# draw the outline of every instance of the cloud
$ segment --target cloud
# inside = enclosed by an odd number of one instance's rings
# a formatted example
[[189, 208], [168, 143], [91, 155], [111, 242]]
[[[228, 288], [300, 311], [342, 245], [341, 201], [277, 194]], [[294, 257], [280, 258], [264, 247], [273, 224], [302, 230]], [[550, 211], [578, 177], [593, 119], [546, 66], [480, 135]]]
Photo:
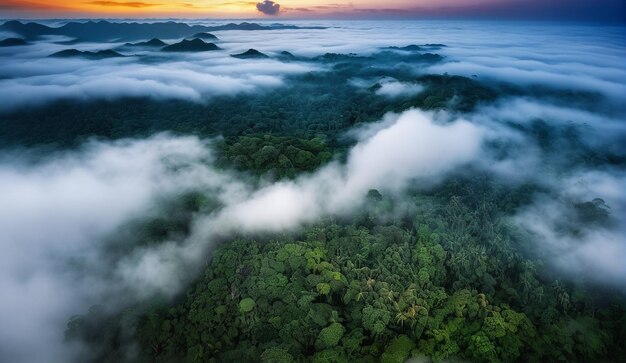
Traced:
[[[363, 13], [378, 14], [388, 14], [403, 15], [401, 14], [407, 15], [407, 10], [409, 9], [397, 8], [356, 8], [352, 10], [355, 12]], [[413, 9], [413, 10], [417, 10], [418, 12], [422, 12], [422, 8]]]
[[25, 106], [36, 106], [59, 100], [70, 99], [88, 100], [101, 99], [115, 99], [125, 97], [147, 97], [158, 100], [167, 99], [187, 100], [193, 102], [205, 102], [215, 96], [254, 92], [259, 89], [284, 86], [283, 76], [311, 71], [314, 67], [299, 63], [282, 64], [278, 61], [269, 59], [252, 62], [239, 60], [234, 61], [227, 54], [211, 55], [173, 55], [164, 57], [160, 62], [148, 64], [137, 63], [137, 58], [100, 60], [39, 58], [40, 51], [35, 51], [37, 55], [27, 57], [21, 62], [6, 63], [0, 73], [0, 89], [12, 89], [0, 107], [0, 112], [12, 111]]
[[[124, 140], [113, 142], [89, 142], [78, 150], [49, 155], [43, 160], [33, 164], [29, 157], [5, 152], [0, 162], [0, 187], [7, 197], [0, 206], [1, 244], [5, 252], [0, 257], [0, 287], [6, 297], [0, 301], [0, 319], [18, 328], [0, 334], [0, 348], [11, 361], [67, 361], [76, 350], [61, 343], [62, 328], [69, 317], [108, 296], [107, 303], [110, 307], [159, 294], [171, 297], [192, 278], [215, 238], [233, 233], [276, 232], [295, 229], [330, 214], [349, 214], [360, 206], [369, 189], [376, 188], [387, 195], [400, 195], [408, 185], [426, 188], [435, 185], [450, 173], [474, 165], [492, 168], [486, 144], [496, 139], [524, 141], [515, 131], [480, 118], [470, 121], [447, 115], [410, 110], [399, 114], [389, 114], [380, 121], [352, 133], [357, 139], [345, 162], [335, 161], [315, 172], [295, 179], [255, 187], [239, 177], [213, 168], [211, 146], [194, 137], [175, 137], [159, 135], [143, 140]], [[532, 233], [554, 264], [571, 273], [584, 273], [587, 279], [620, 283], [626, 278], [623, 263], [625, 247], [623, 223], [616, 229], [589, 229], [580, 237], [559, 235], [559, 223], [571, 215], [571, 203], [562, 203], [563, 198], [578, 202], [597, 197], [604, 198], [618, 216], [626, 212], [624, 193], [626, 178], [623, 172], [583, 170], [565, 177], [542, 176], [543, 183], [558, 194], [539, 199], [515, 215], [514, 220]], [[169, 240], [157, 245], [135, 248], [118, 260], [102, 258], [102, 245], [107, 237], [133, 218], [151, 213], [157, 199], [175, 195], [188, 190], [200, 190], [219, 199], [222, 208], [214, 213], [196, 215], [190, 236], [184, 240]], [[538, 175], [545, 166], [536, 164], [521, 173]], [[68, 262], [85, 260], [76, 271]]]
[[414, 96], [425, 90], [425, 87], [416, 82], [402, 82], [392, 77], [381, 77], [383, 78], [368, 79], [354, 78], [349, 80], [348, 83], [353, 86], [363, 90], [370, 89], [374, 89], [377, 95], [390, 99], [405, 98]]
[[[626, 153], [624, 146], [626, 127], [621, 119], [583, 109], [578, 109], [562, 103], [526, 98], [512, 97], [479, 109], [467, 118], [485, 131], [485, 147], [472, 165], [494, 176], [500, 185], [533, 185], [543, 192], [535, 194], [532, 201], [522, 206], [512, 217], [514, 223], [529, 232], [532, 252], [559, 271], [562, 277], [604, 285], [621, 287], [626, 283], [626, 269], [623, 262], [626, 257], [626, 175], [622, 167], [603, 162], [608, 155], [624, 160]], [[608, 220], [601, 222], [586, 220], [580, 216], [579, 206], [598, 198], [604, 202], [600, 208], [609, 212]]]
[[[373, 53], [383, 46], [441, 42], [450, 46], [442, 50], [453, 62], [433, 67], [427, 71], [478, 75], [478, 80], [511, 82], [525, 90], [536, 83], [562, 90], [586, 90], [614, 100], [612, 109], [601, 102], [594, 108], [575, 103], [531, 96], [508, 96], [468, 114], [430, 113], [413, 110], [395, 114], [348, 133], [357, 141], [344, 162], [334, 161], [318, 170], [289, 181], [250, 183], [240, 176], [213, 167], [211, 145], [195, 137], [154, 136], [146, 139], [87, 143], [77, 150], [35, 157], [4, 149], [0, 155], [0, 190], [4, 191], [0, 211], [0, 292], [0, 321], [13, 328], [0, 331], [0, 350], [7, 361], [71, 361], [74, 349], [61, 343], [64, 326], [70, 316], [104, 300], [112, 310], [158, 293], [167, 297], [177, 293], [195, 275], [216, 238], [236, 233], [273, 232], [296, 229], [330, 214], [349, 214], [359, 208], [369, 188], [400, 197], [407, 186], [426, 189], [437, 185], [449, 175], [477, 169], [494, 176], [505, 186], [530, 182], [546, 192], [516, 212], [511, 219], [531, 233], [535, 248], [544, 252], [546, 261], [572, 276], [619, 285], [626, 281], [624, 228], [626, 176], [619, 166], [607, 167], [597, 160], [571, 168], [571, 154], [589, 146], [601, 156], [605, 146], [624, 153], [624, 117], [622, 85], [626, 75], [622, 59], [621, 37], [604, 28], [558, 26], [553, 34], [541, 28], [458, 23], [453, 28], [421, 22], [385, 25], [384, 33], [378, 24], [310, 31], [223, 32], [221, 53], [164, 56], [155, 52], [140, 53], [137, 57], [97, 61], [45, 58], [62, 47], [47, 40], [16, 51], [0, 50], [0, 87], [4, 92], [0, 110], [9, 111], [62, 99], [83, 100], [129, 97], [171, 98], [202, 102], [217, 96], [251, 92], [284, 85], [286, 76], [324, 69], [307, 63], [233, 59], [227, 55], [253, 47], [265, 52], [288, 50], [297, 54], [318, 55], [327, 51]], [[158, 201], [197, 189], [219, 201], [220, 209], [195, 214], [190, 235], [147, 246], [132, 247], [127, 254], [111, 260], [103, 251], [108, 239], [119, 234], [130, 221], [158, 213]], [[559, 228], [572, 213], [572, 205], [598, 197], [606, 200], [616, 221], [614, 226], [585, 228], [578, 234], [562, 234]], [[549, 140], [554, 149], [546, 153], [529, 127], [540, 118], [553, 131], [572, 130], [584, 133], [580, 143], [572, 143], [559, 134]], [[382, 97], [410, 97], [422, 89], [415, 83], [384, 78], [378, 93]], [[81, 43], [81, 50], [100, 50], [106, 45]], [[418, 67], [408, 78], [423, 74]]]
[[544, 85], [555, 88], [567, 87], [578, 90], [603, 93], [615, 100], [621, 99], [626, 92], [626, 86], [616, 80], [621, 79], [625, 76], [621, 70], [615, 69], [614, 78], [610, 79], [602, 77], [596, 77], [589, 73], [583, 74], [584, 70], [590, 71], [588, 66], [581, 66], [572, 74], [564, 73], [568, 70], [564, 67], [558, 70], [538, 64], [530, 69], [526, 67], [518, 67], [513, 63], [504, 63], [497, 65], [476, 64], [469, 61], [447, 63], [430, 67], [427, 72], [440, 73], [448, 73], [469, 76], [476, 75], [480, 77], [498, 81], [502, 81], [525, 86], [534, 85]]
[[306, 7], [288, 8], [283, 9], [287, 11], [306, 12], [330, 11], [339, 10], [350, 9], [354, 7], [354, 5], [351, 1], [351, 3], [343, 4], [335, 3], [337, 4], [332, 4], [313, 6]]
[[376, 94], [385, 97], [390, 98], [394, 98], [409, 97], [414, 96], [422, 92], [425, 88], [421, 85], [416, 83], [404, 82], [399, 82], [394, 79], [387, 79], [380, 82], [380, 88], [376, 90]]
[[[554, 190], [559, 190], [555, 195], [541, 195], [531, 204], [515, 215], [514, 221], [531, 232], [542, 255], [546, 256], [559, 269], [568, 273], [576, 280], [623, 287], [626, 282], [626, 221], [623, 216], [626, 215], [626, 173], [622, 170], [607, 169], [602, 171], [582, 170], [557, 180], [552, 180]], [[598, 226], [590, 222], [580, 220], [575, 205], [589, 201], [598, 197], [607, 203], [613, 222], [611, 227]], [[577, 232], [567, 232], [571, 228], [575, 228]]]
[[[327, 52], [368, 54], [390, 45], [403, 46], [410, 44], [441, 43], [450, 45], [436, 52], [446, 55], [445, 62], [427, 68], [408, 63], [417, 75], [427, 73], [447, 73], [468, 76], [477, 75], [479, 81], [498, 83], [504, 80], [524, 87], [538, 85], [560, 90], [587, 91], [609, 96], [614, 108], [620, 109], [626, 90], [626, 70], [622, 64], [625, 55], [620, 37], [608, 28], [560, 25], [551, 31], [540, 26], [531, 27], [505, 26], [489, 23], [474, 26], [470, 23], [456, 23], [455, 27], [440, 29], [427, 22], [387, 24], [383, 32], [375, 23], [366, 23], [364, 29], [349, 27], [336, 28], [336, 23], [315, 21], [315, 25], [326, 25], [329, 29], [251, 32], [225, 31], [220, 44], [225, 50], [209, 54], [173, 55], [166, 57], [158, 52], [136, 51], [124, 53], [135, 57], [119, 60], [88, 61], [76, 59], [53, 60], [45, 57], [68, 47], [45, 40], [18, 50], [0, 49], [0, 88], [22, 86], [29, 90], [53, 86], [81, 88], [82, 84], [68, 85], [65, 79], [86, 80], [87, 85], [105, 81], [111, 70], [124, 74], [124, 81], [115, 93], [111, 84], [104, 88], [111, 90], [106, 97], [110, 98], [117, 93], [121, 97], [131, 93], [121, 86], [131, 82], [137, 86], [128, 88], [137, 90], [139, 81], [133, 78], [134, 68], [150, 68], [155, 78], [140, 81], [150, 81], [162, 88], [170, 88], [172, 97], [178, 99], [205, 100], [217, 94], [219, 80], [214, 80], [214, 93], [188, 86], [191, 82], [186, 77], [177, 82], [171, 80], [165, 83], [158, 78], [161, 69], [165, 75], [173, 69], [188, 74], [190, 78], [214, 76], [224, 77], [227, 84], [240, 83], [242, 92], [265, 87], [246, 80], [252, 76], [272, 77], [278, 82], [286, 75], [302, 73], [320, 68], [311, 64], [301, 63], [282, 63], [270, 60], [254, 62], [227, 60], [228, 55], [254, 48], [268, 54], [285, 50], [301, 56], [316, 56]], [[20, 96], [12, 92], [12, 97], [18, 99], [15, 107], [9, 102], [0, 103], [0, 109], [11, 109], [27, 104], [40, 104], [58, 99], [43, 92], [43, 98]], [[81, 50], [103, 50], [117, 45], [81, 43], [75, 46]], [[163, 99], [169, 92], [152, 92], [146, 88], [145, 96]], [[83, 93], [86, 99], [98, 98], [96, 90]], [[506, 33], [507, 37], [499, 38], [492, 35]], [[229, 85], [224, 94], [233, 94]], [[397, 85], [390, 85], [382, 87], [392, 89]], [[79, 95], [79, 91], [65, 94]], [[207, 24], [197, 20], [194, 24]], [[244, 63], [246, 68], [238, 71]]]
[[[556, 128], [574, 128], [585, 134], [580, 143], [604, 151], [610, 151], [618, 155], [626, 155], [626, 149], [621, 147], [626, 136], [626, 125], [621, 117], [609, 112], [592, 111], [583, 106], [577, 106], [570, 104], [547, 101], [529, 97], [515, 97], [513, 98], [506, 98], [492, 105], [482, 107], [473, 118], [478, 122], [487, 119], [510, 122], [527, 126], [538, 120], [543, 120]], [[552, 139], [555, 145], [559, 140]]]
[[70, 10], [69, 8], [61, 6], [28, 1], [4, 0], [0, 4], [0, 10], [13, 11], [45, 10], [52, 11]]
[[85, 3], [95, 5], [106, 7], [118, 7], [141, 8], [145, 8], [157, 6], [161, 6], [162, 4], [155, 3], [133, 2], [108, 1], [90, 1]]
[[297, 8], [285, 8], [286, 11], [306, 12], [314, 12], [316, 11], [310, 8], [299, 7]]
[[280, 4], [273, 2], [275, 1], [268, 0], [264, 0], [264, 1], [256, 4], [256, 7], [258, 11], [266, 15], [276, 15], [279, 13], [280, 9]]
[[[6, 298], [0, 299], [0, 320], [16, 328], [0, 332], [0, 349], [10, 361], [68, 361], [73, 351], [61, 343], [63, 327], [70, 316], [95, 303], [104, 303], [111, 309], [135, 299], [142, 299], [158, 294], [172, 296], [192, 278], [216, 236], [240, 232], [279, 231], [295, 228], [329, 214], [350, 212], [360, 204], [370, 188], [398, 194], [412, 180], [431, 183], [477, 156], [482, 140], [482, 131], [463, 120], [446, 125], [437, 124], [429, 114], [413, 110], [397, 115], [388, 115], [378, 133], [364, 135], [350, 153], [347, 163], [335, 162], [310, 175], [302, 176], [296, 180], [255, 187], [224, 171], [212, 167], [213, 156], [209, 145], [194, 137], [175, 137], [159, 135], [143, 140], [124, 140], [108, 143], [91, 141], [76, 151], [49, 155], [33, 164], [28, 157], [6, 152], [0, 162], [0, 185], [6, 196], [0, 206], [1, 245], [4, 253], [0, 255], [0, 288]], [[218, 199], [223, 206], [218, 212], [197, 216], [190, 237], [183, 241], [169, 240], [157, 245], [133, 248], [118, 260], [107, 258], [104, 247], [105, 239], [130, 220], [153, 212], [157, 200], [190, 191], [199, 190]]]
[[[211, 154], [197, 138], [174, 138], [161, 135], [140, 141], [125, 140], [112, 143], [89, 142], [78, 151], [48, 155], [45, 160], [32, 164], [28, 155], [5, 153], [0, 161], [0, 187], [6, 188], [0, 208], [0, 227], [3, 231], [0, 241], [3, 252], [0, 256], [0, 290], [4, 291], [0, 303], [0, 319], [14, 328], [0, 331], [0, 349], [3, 359], [15, 362], [66, 362], [73, 351], [62, 343], [64, 327], [69, 317], [104, 298], [103, 292], [115, 287], [116, 283], [103, 281], [97, 277], [102, 262], [99, 256], [101, 238], [132, 218], [148, 213], [156, 197], [175, 194], [204, 183], [219, 182], [220, 177], [202, 168], [203, 160], [211, 160]], [[85, 269], [73, 267], [72, 261], [91, 260]], [[181, 165], [192, 165], [184, 170]]]
[[[460, 39], [460, 33], [451, 33], [442, 42], [451, 46], [439, 51], [446, 56], [447, 62], [433, 65], [424, 71], [430, 73], [446, 73], [467, 76], [477, 76], [478, 80], [490, 82], [509, 82], [523, 87], [537, 85], [561, 90], [566, 89], [596, 93], [608, 97], [610, 101], [620, 103], [626, 93], [624, 86], [626, 79], [626, 68], [621, 64], [621, 60], [626, 54], [619, 46], [624, 41], [607, 27], [602, 30], [592, 31], [574, 40], [580, 34], [592, 28], [573, 25], [563, 25], [557, 35], [546, 27], [537, 26], [523, 31], [515, 25], [504, 28], [494, 25], [487, 25], [481, 30], [468, 28], [464, 31], [472, 32], [483, 41], [479, 42], [467, 42]], [[487, 32], [506, 32], [508, 36], [502, 39], [487, 35]], [[541, 35], [546, 39], [540, 40]]]
[[459, 120], [447, 125], [441, 125], [435, 122], [432, 114], [411, 110], [398, 115], [389, 113], [380, 123], [382, 127], [374, 133], [366, 132], [349, 154], [346, 164], [333, 163], [312, 175], [308, 175], [291, 182], [282, 182], [260, 189], [248, 198], [225, 209], [216, 219], [218, 226], [230, 225], [234, 230], [273, 231], [296, 227], [303, 223], [313, 221], [321, 215], [350, 212], [360, 202], [371, 188], [394, 194], [401, 192], [413, 180], [425, 186], [432, 184], [448, 172], [473, 160], [479, 154], [484, 131], [466, 121]]

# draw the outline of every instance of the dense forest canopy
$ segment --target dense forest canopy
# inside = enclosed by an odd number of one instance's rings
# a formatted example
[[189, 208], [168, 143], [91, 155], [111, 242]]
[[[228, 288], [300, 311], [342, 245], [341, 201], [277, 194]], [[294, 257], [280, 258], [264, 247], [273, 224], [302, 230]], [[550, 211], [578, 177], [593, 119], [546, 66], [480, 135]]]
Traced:
[[[0, 72], [0, 90], [16, 88], [32, 92], [33, 100], [11, 94], [0, 110], [0, 181], [11, 209], [0, 208], [0, 227], [7, 230], [6, 250], [28, 246], [34, 257], [8, 251], [2, 287], [16, 286], [45, 274], [48, 287], [67, 297], [50, 300], [50, 318], [32, 321], [49, 335], [36, 335], [36, 328], [5, 337], [13, 346], [0, 342], [0, 356], [19, 362], [43, 357], [20, 347], [21, 339], [33, 332], [38, 349], [50, 347], [56, 333], [63, 340], [50, 349], [51, 361], [112, 362], [390, 362], [466, 361], [485, 362], [621, 362], [626, 360], [626, 270], [625, 209], [626, 115], [618, 85], [610, 84], [591, 57], [580, 60], [599, 81], [586, 83], [565, 72], [527, 84], [528, 64], [541, 63], [542, 47], [529, 60], [514, 50], [504, 56], [523, 76], [503, 75], [491, 59], [461, 72], [471, 42], [440, 44], [392, 27], [407, 43], [360, 44], [313, 55], [291, 43], [280, 49], [255, 38], [255, 29], [287, 39], [295, 34], [320, 36], [331, 44], [342, 30], [313, 24], [295, 26], [235, 24], [205, 26], [90, 23], [53, 28], [10, 22], [1, 26], [22, 36], [42, 49], [17, 52], [27, 65]], [[80, 38], [70, 45], [90, 54], [113, 48], [124, 59], [69, 59], [81, 83], [36, 68], [42, 56], [55, 68], [62, 60], [46, 57], [67, 47], [66, 40], [39, 38], [47, 33], [67, 35], [82, 27], [132, 29], [130, 40], [171, 39], [211, 30], [217, 46], [207, 54], [162, 55], [162, 45], [191, 43], [159, 40], [154, 48], [110, 42], [99, 32], [89, 39], [101, 41], [101, 48], [83, 47]], [[0, 305], [0, 318], [37, 308], [38, 293], [23, 294], [35, 303], [21, 308], [19, 298]], [[624, 79], [623, 65], [617, 67], [608, 36], [596, 32], [591, 39], [609, 42], [599, 62], [612, 67]], [[20, 224], [34, 220], [51, 226], [42, 232], [23, 229]], [[112, 69], [113, 83], [103, 83], [103, 69]], [[348, 30], [374, 37], [376, 29], [356, 29]], [[26, 274], [18, 264], [39, 265]], [[0, 49], [0, 65], [10, 56]], [[546, 72], [558, 72], [545, 60]]]

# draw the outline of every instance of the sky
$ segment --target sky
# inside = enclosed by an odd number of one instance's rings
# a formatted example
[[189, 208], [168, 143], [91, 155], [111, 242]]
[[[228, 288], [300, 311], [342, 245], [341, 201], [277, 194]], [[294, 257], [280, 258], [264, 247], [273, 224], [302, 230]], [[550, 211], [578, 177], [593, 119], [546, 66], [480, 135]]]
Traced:
[[134, 1], [120, 0], [0, 0], [0, 18], [61, 18], [84, 17], [117, 17], [154, 18], [163, 17], [226, 18], [317, 18], [368, 19], [413, 18], [496, 19], [585, 21], [598, 22], [626, 22], [626, 1], [622, 0], [485, 0], [313, 0], [171, 0], [138, 0]]
[[[12, 329], [0, 329], [0, 362], [71, 362], [69, 348], [61, 344], [68, 318], [110, 298], [122, 310], [130, 300], [145, 298], [155, 292], [175, 293], [186, 287], [196, 267], [206, 262], [204, 250], [218, 240], [217, 232], [281, 232], [335, 213], [358, 210], [370, 187], [404, 199], [403, 188], [417, 178], [420, 185], [436, 185], [451, 172], [461, 169], [492, 173], [508, 183], [536, 185], [546, 192], [515, 215], [513, 221], [539, 237], [533, 249], [545, 251], [546, 261], [578, 277], [626, 287], [626, 222], [622, 217], [614, 229], [593, 230], [575, 238], [561, 233], [565, 220], [571, 217], [571, 201], [585, 201], [598, 197], [606, 201], [615, 216], [626, 216], [626, 173], [621, 165], [613, 166], [588, 162], [557, 174], [581, 146], [599, 150], [612, 145], [623, 154], [626, 112], [626, 35], [622, 28], [568, 24], [562, 25], [432, 21], [388, 22], [354, 22], [322, 29], [297, 29], [256, 32], [226, 31], [219, 33], [221, 52], [158, 54], [160, 50], [130, 51], [137, 56], [101, 60], [49, 58], [50, 54], [68, 48], [56, 37], [45, 37], [24, 47], [0, 47], [0, 111], [25, 110], [57, 100], [111, 100], [141, 96], [157, 100], [174, 99], [201, 102], [219, 96], [257, 94], [289, 85], [291, 76], [326, 69], [312, 61], [282, 63], [275, 56], [267, 59], [239, 59], [229, 56], [253, 48], [273, 56], [284, 49], [302, 57], [314, 57], [329, 52], [371, 54], [386, 46], [433, 43], [448, 45], [437, 52], [446, 57], [440, 64], [392, 67], [414, 76], [445, 73], [533, 88], [526, 92], [515, 92], [466, 115], [424, 113], [414, 110], [388, 115], [364, 128], [350, 131], [357, 143], [347, 154], [345, 162], [337, 160], [316, 171], [293, 180], [259, 185], [214, 166], [212, 143], [192, 136], [156, 135], [146, 139], [89, 142], [74, 151], [52, 153], [42, 149], [47, 159], [35, 164], [23, 150], [0, 150], [0, 321]], [[374, 2], [360, 1], [342, 9], [307, 0], [272, 3], [213, 3], [211, 10], [172, 5], [86, 3], [82, 1], [51, 2], [25, 7], [0, 0], [0, 17], [130, 16], [265, 17], [272, 20], [293, 17], [340, 17], [442, 16], [443, 10], [413, 2], [388, 0], [378, 8]], [[190, 239], [169, 241], [137, 249], [112, 263], [104, 253], [106, 240], [139, 216], [151, 216], [160, 199], [200, 189], [226, 206], [218, 213], [197, 214]], [[531, 0], [501, 1], [497, 5], [440, 0], [448, 17], [512, 17], [519, 13], [539, 19], [591, 19], [610, 21], [610, 13], [619, 14], [614, 1], [596, 0], [594, 10], [581, 17], [586, 3], [569, 0], [570, 7], [557, 8], [558, 0], [550, 1], [552, 7], [523, 7]], [[555, 138], [555, 150], [546, 152], [525, 132], [535, 120], [551, 120], [555, 127], [577, 125], [585, 132], [585, 144], [574, 143], [575, 151], [559, 145], [571, 145], [564, 136]], [[350, 79], [357, 92], [371, 90], [374, 83], [383, 82], [376, 95], [387, 98], [407, 97], [424, 89], [419, 83], [388, 79]], [[596, 107], [580, 108], [583, 102], [559, 101], [558, 97], [531, 96], [541, 87], [581, 94], [597, 93]], [[79, 43], [81, 50], [109, 49], [122, 43]], [[500, 145], [510, 145], [511, 151], [494, 150]]]

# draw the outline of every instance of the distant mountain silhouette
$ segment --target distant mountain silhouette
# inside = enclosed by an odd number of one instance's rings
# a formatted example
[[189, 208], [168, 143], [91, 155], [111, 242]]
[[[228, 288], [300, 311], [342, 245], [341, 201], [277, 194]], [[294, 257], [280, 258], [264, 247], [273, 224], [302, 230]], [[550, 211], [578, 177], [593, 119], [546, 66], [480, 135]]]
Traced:
[[284, 61], [297, 60], [298, 58], [290, 52], [286, 51], [282, 51], [278, 54], [278, 58]]
[[448, 47], [444, 44], [435, 43], [432, 43], [428, 44], [424, 44], [423, 47], [434, 48], [441, 48]]
[[200, 33], [195, 34], [191, 37], [193, 38], [197, 38], [207, 40], [205, 39], [216, 40], [220, 39], [216, 36], [212, 34], [204, 32], [200, 32]]
[[409, 60], [413, 61], [418, 62], [423, 62], [434, 63], [443, 60], [443, 58], [441, 55], [433, 53], [423, 53], [425, 54], [416, 55]]
[[5, 23], [0, 26], [0, 30], [9, 31], [20, 35], [26, 38], [32, 38], [36, 37], [40, 35], [53, 34], [57, 34], [50, 31], [50, 27], [37, 23], [24, 23], [14, 20], [5, 22]]
[[414, 44], [413, 44], [406, 46], [402, 47], [392, 46], [386, 47], [385, 49], [397, 50], [408, 51], [421, 51], [422, 49], [423, 48], [419, 46]]
[[20, 46], [26, 45], [28, 44], [24, 39], [18, 38], [8, 38], [1, 41], [0, 42], [0, 47]]
[[[209, 27], [198, 25], [191, 26], [185, 23], [170, 22], [146, 23], [124, 23], [103, 21], [71, 22], [59, 27], [52, 27], [32, 22], [28, 23], [12, 20], [0, 25], [0, 30], [13, 32], [27, 39], [32, 39], [47, 35], [62, 35], [80, 39], [84, 41], [134, 41], [149, 38], [182, 38], [217, 30], [261, 30], [284, 29], [305, 29], [291, 25], [273, 24], [267, 26], [246, 22], [238, 24], [233, 23]], [[323, 29], [319, 27], [309, 27], [308, 29]]]
[[133, 43], [126, 43], [125, 46], [144, 47], [160, 47], [167, 46], [167, 43], [163, 42], [163, 41], [157, 38], [154, 38], [150, 40], [145, 42]]
[[112, 50], [104, 50], [96, 52], [86, 51], [80, 51], [76, 49], [67, 49], [50, 55], [50, 57], [66, 58], [81, 57], [89, 59], [103, 59], [110, 58], [125, 57], [125, 56]]
[[425, 44], [420, 46], [420, 45], [411, 44], [403, 47], [391, 46], [384, 48], [385, 49], [396, 50], [409, 51], [414, 52], [426, 50], [432, 50], [439, 49], [447, 46], [443, 44]]
[[353, 53], [344, 54], [340, 53], [326, 53], [323, 55], [314, 57], [313, 60], [318, 61], [328, 62], [349, 61], [358, 61], [367, 60], [367, 57], [359, 56], [357, 54]]
[[231, 57], [242, 59], [256, 59], [269, 58], [267, 55], [254, 49], [250, 49], [246, 51], [246, 52], [238, 54], [231, 55]]
[[163, 48], [162, 47], [162, 51], [169, 52], [197, 52], [217, 50], [221, 49], [213, 43], [207, 43], [200, 39], [197, 38], [192, 40], [182, 40], [181, 42], [170, 45]]
[[[402, 54], [392, 51], [400, 49], [397, 47], [386, 47], [382, 49], [388, 49], [366, 56], [361, 56], [354, 53], [343, 54], [339, 53], [329, 53], [311, 58], [309, 60], [327, 63], [367, 63], [372, 61], [391, 62], [400, 62], [433, 63], [440, 62], [443, 58], [441, 55], [432, 53], [423, 53], [412, 51]], [[408, 49], [415, 49], [413, 46]]]

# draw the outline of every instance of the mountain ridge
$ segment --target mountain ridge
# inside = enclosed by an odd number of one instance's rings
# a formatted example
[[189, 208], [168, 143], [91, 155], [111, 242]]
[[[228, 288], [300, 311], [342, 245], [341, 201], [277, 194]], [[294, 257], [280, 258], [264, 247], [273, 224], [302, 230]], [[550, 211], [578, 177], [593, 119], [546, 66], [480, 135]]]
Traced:
[[135, 41], [154, 38], [163, 38], [167, 39], [176, 38], [192, 37], [201, 33], [207, 33], [211, 31], [232, 30], [266, 30], [299, 29], [325, 29], [321, 27], [300, 27], [293, 25], [276, 24], [266, 25], [245, 22], [239, 23], [231, 23], [214, 26], [192, 25], [172, 21], [149, 23], [127, 22], [111, 22], [106, 20], [81, 22], [72, 21], [58, 27], [52, 27], [34, 22], [23, 23], [16, 20], [9, 20], [0, 25], [0, 30], [12, 32], [26, 39], [35, 39], [45, 35], [61, 35], [75, 38], [85, 41]]

